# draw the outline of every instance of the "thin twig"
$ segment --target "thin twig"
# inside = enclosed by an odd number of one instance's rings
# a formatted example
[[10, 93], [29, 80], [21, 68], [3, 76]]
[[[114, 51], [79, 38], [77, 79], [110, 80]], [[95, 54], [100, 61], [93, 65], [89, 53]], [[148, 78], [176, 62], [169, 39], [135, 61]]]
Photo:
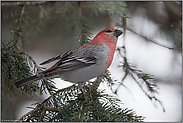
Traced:
[[38, 122], [40, 122], [44, 113], [46, 112], [45, 108], [41, 113], [39, 117]]
[[125, 88], [126, 86], [125, 87], [123, 83], [127, 76], [128, 75], [126, 71], [124, 76], [125, 77], [123, 77], [121, 82], [117, 88], [114, 93], [117, 94], [117, 92], [120, 86], [123, 85]]
[[11, 50], [7, 51], [4, 56], [4, 57], [13, 50], [12, 48]]
[[64, 109], [70, 108], [70, 107], [79, 102], [79, 100], [77, 99], [73, 101], [69, 103], [69, 104], [64, 107]]
[[48, 1], [36, 1], [34, 2], [2, 2], [1, 5], [2, 7], [6, 7], [17, 6], [25, 5], [28, 6], [32, 6], [46, 3]]
[[[125, 26], [126, 30], [127, 30], [143, 38], [148, 41], [149, 41], [155, 44], [168, 49], [171, 50], [178, 51], [176, 52], [182, 53], [182, 49], [173, 48], [165, 45], [166, 44], [161, 44], [161, 43], [150, 39], [145, 36], [144, 36], [140, 34], [139, 34], [131, 29], [130, 29], [126, 27]], [[120, 27], [125, 28], [123, 26]]]
[[83, 108], [83, 104], [81, 104], [81, 105], [78, 118], [78, 123], [80, 121], [82, 108]]
[[132, 17], [122, 15], [119, 11], [118, 14], [124, 18], [130, 18]]

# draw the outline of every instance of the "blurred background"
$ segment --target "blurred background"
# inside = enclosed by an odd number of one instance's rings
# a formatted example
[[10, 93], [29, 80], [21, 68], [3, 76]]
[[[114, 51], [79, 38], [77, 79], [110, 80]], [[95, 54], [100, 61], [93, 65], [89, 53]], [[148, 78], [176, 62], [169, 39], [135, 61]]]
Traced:
[[[132, 109], [139, 115], [146, 117], [144, 121], [151, 122], [178, 122], [182, 121], [182, 53], [169, 49], [148, 41], [143, 36], [166, 46], [175, 48], [176, 49], [182, 49], [182, 1], [170, 1], [164, 2], [126, 2], [128, 8], [126, 15], [132, 18], [126, 18], [126, 26], [127, 28], [125, 34], [119, 37], [117, 47], [122, 47], [125, 42], [126, 52], [126, 56], [131, 64], [136, 66], [136, 67], [144, 72], [154, 75], [159, 88], [157, 97], [160, 99], [164, 106], [166, 112], [163, 112], [161, 105], [157, 104], [156, 107], [153, 102], [149, 100], [132, 78], [129, 77], [125, 79], [124, 83], [125, 87], [121, 86], [116, 94], [104, 83], [100, 83], [99, 89], [106, 89], [106, 93], [116, 96], [124, 103], [120, 106]], [[66, 25], [67, 22], [61, 21], [54, 19], [44, 27], [44, 31], [40, 33], [37, 37], [29, 41], [27, 46], [22, 51], [29, 54], [36, 62], [38, 64], [45, 60], [62, 53], [75, 48], [79, 45], [77, 41], [77, 37], [73, 34], [72, 30], [68, 30]], [[18, 89], [17, 96], [13, 95], [5, 99], [5, 103], [3, 106], [2, 115], [1, 119], [12, 120], [12, 119], [17, 119], [32, 109], [27, 108], [33, 103], [42, 101], [50, 95], [48, 94], [31, 98], [30, 97], [22, 96], [22, 92]], [[92, 20], [93, 24], [91, 33], [93, 34], [91, 39], [100, 31], [108, 27], [114, 27], [123, 30], [122, 26], [123, 24], [121, 20], [112, 16], [101, 14], [100, 16], [92, 15]], [[17, 6], [7, 7], [9, 6], [1, 6], [1, 39], [8, 41], [12, 39], [11, 35], [12, 21], [17, 17], [6, 17], [6, 14], [11, 12], [17, 10]], [[109, 69], [113, 77], [120, 82], [124, 74], [123, 70], [119, 67], [119, 61], [121, 60], [118, 53], [115, 53], [114, 59]], [[38, 7], [34, 6], [26, 7], [26, 10], [33, 18], [37, 16]], [[59, 88], [63, 88], [73, 84], [59, 79], [55, 79], [56, 85]], [[55, 63], [50, 63], [42, 67], [48, 68]], [[50, 4], [56, 4], [51, 2]]]

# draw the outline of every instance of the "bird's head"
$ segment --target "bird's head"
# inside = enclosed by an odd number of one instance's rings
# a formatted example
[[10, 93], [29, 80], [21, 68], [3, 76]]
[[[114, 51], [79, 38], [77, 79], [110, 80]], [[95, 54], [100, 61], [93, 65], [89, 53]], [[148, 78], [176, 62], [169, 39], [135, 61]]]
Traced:
[[118, 38], [123, 32], [120, 30], [119, 30], [112, 28], [108, 28], [106, 29], [105, 29], [99, 32], [96, 37], [99, 36], [107, 37], [110, 36], [111, 38], [111, 36], [115, 38]]

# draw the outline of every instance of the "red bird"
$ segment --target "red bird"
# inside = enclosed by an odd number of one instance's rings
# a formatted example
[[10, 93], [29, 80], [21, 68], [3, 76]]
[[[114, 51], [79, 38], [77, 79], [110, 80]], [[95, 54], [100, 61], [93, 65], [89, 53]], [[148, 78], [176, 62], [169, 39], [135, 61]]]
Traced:
[[62, 79], [73, 83], [77, 83], [78, 84], [78, 88], [81, 89], [84, 85], [85, 82], [104, 73], [106, 69], [110, 66], [113, 59], [114, 53], [116, 48], [116, 44], [119, 36], [123, 33], [121, 30], [118, 30], [113, 28], [109, 28], [101, 31], [89, 42], [86, 44], [75, 49], [61, 54], [55, 57], [51, 58], [44, 62], [39, 65], [41, 65], [49, 63], [56, 60], [60, 60], [58, 62], [48, 69], [47, 70], [40, 73], [31, 77], [24, 79], [15, 83], [16, 87], [18, 88], [22, 86], [38, 80], [49, 78], [62, 78]]

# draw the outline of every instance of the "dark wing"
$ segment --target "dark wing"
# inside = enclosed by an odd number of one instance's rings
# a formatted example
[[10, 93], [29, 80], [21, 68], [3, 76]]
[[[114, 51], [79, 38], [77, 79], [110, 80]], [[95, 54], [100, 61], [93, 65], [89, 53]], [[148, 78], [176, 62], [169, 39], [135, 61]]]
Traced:
[[68, 51], [68, 52], [61, 54], [55, 57], [49, 59], [41, 63], [40, 64], [40, 65], [47, 64], [53, 61], [60, 59], [64, 59], [64, 58], [69, 56], [73, 53], [70, 51]]
[[63, 54], [57, 56], [46, 61], [40, 64], [44, 64], [52, 62], [52, 61], [60, 59], [57, 63], [47, 70], [42, 73], [54, 73], [72, 70], [88, 66], [92, 65], [96, 63], [96, 59], [98, 58], [94, 57], [80, 57], [76, 56], [71, 52], [73, 51], [68, 51], [70, 52], [67, 52]]

